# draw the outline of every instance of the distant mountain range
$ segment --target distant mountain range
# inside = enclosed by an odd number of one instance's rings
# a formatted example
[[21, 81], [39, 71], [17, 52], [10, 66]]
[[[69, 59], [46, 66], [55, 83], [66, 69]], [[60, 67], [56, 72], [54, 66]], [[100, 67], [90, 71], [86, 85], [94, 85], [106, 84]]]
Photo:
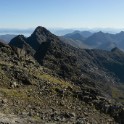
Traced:
[[6, 41], [4, 42], [9, 43], [11, 39], [12, 39], [17, 35], [12, 34], [14, 35], [8, 34], [4, 34], [6, 35], [0, 35], [0, 39]]
[[89, 32], [85, 32], [75, 31], [75, 32], [67, 34], [62, 37], [59, 38], [61, 39], [65, 42], [66, 42], [71, 45], [77, 47], [82, 48], [86, 48], [97, 49], [110, 50], [115, 47], [117, 47], [123, 50], [124, 50], [124, 32], [122, 31], [119, 33], [115, 34], [105, 33], [100, 31], [100, 32], [93, 33]]
[[[115, 47], [117, 47], [123, 50], [124, 50], [124, 32], [122, 31], [119, 33], [115, 34], [105, 33], [101, 31], [95, 33], [88, 31], [79, 31], [77, 30], [71, 33], [65, 34], [67, 35], [59, 36], [59, 37], [63, 42], [69, 44], [74, 47], [79, 48], [85, 49], [83, 48], [92, 49], [98, 49], [109, 50], [109, 51]], [[9, 43], [11, 39], [12, 39], [18, 35], [5, 34], [7, 35], [0, 35], [0, 39], [7, 43]]]
[[77, 31], [79, 30], [75, 31], [71, 33], [64, 35], [64, 37], [71, 38], [77, 40], [83, 40], [91, 36], [93, 33], [92, 33], [88, 31]]
[[80, 48], [84, 48], [82, 49], [87, 48], [92, 48], [90, 46], [84, 43], [84, 42], [88, 37], [92, 36], [93, 33], [92, 33], [88, 31], [75, 31], [72, 33], [70, 33], [63, 36], [60, 36], [60, 39], [65, 43], [72, 45], [73, 47]]

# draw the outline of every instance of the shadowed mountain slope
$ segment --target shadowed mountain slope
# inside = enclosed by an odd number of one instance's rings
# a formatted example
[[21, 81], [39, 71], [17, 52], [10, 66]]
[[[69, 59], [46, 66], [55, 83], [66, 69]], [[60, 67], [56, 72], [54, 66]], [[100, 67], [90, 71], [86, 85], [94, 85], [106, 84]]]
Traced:
[[[90, 79], [99, 81], [97, 80], [103, 81], [107, 80], [107, 79], [106, 75], [110, 75], [111, 82], [118, 82], [116, 81], [124, 83], [123, 72], [124, 52], [115, 52], [100, 50], [92, 50], [78, 49], [64, 43], [56, 36], [51, 33], [46, 29], [43, 27], [37, 27], [33, 33], [29, 38], [25, 38], [22, 36], [17, 36], [18, 40], [12, 40], [9, 44], [20, 48], [20, 47], [19, 45], [18, 47], [15, 42], [19, 42], [17, 44], [21, 43], [21, 46], [26, 46], [26, 47], [31, 49], [30, 46], [35, 50], [34, 58], [42, 65], [54, 70], [56, 73], [65, 78], [75, 79], [74, 78], [74, 77], [79, 78], [82, 74], [85, 77], [92, 78]], [[100, 32], [94, 35], [95, 36], [99, 34], [99, 37], [103, 36], [103, 42], [106, 38], [102, 32]], [[118, 69], [117, 71], [116, 67], [117, 65]], [[116, 76], [114, 78], [113, 74], [114, 75]], [[99, 78], [96, 77], [98, 76]]]
[[34, 55], [35, 51], [27, 42], [27, 40], [23, 35], [19, 35], [17, 36], [10, 41], [9, 44], [9, 45], [14, 46], [21, 49], [25, 50], [27, 53], [28, 54]]

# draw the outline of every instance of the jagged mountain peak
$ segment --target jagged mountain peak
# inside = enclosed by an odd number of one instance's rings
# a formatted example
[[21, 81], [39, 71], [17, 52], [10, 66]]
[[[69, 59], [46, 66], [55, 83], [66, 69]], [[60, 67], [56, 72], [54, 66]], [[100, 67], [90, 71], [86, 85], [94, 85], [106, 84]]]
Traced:
[[68, 38], [74, 40], [84, 41], [84, 39], [85, 39], [79, 31], [75, 31], [75, 32], [64, 35], [65, 38]]
[[15, 46], [19, 48], [22, 48], [22, 46], [25, 42], [26, 44], [26, 39], [23, 35], [19, 35], [17, 36], [10, 41], [9, 45]]
[[106, 34], [107, 33], [105, 33], [101, 31], [94, 33], [94, 35], [103, 36]]
[[122, 34], [124, 34], [124, 31], [119, 32]]
[[38, 26], [34, 31], [32, 35], [38, 35], [43, 34], [41, 35], [45, 34], [49, 34], [50, 32], [45, 28], [41, 26]]
[[99, 34], [105, 34], [101, 31], [98, 31], [100, 32], [96, 32]]
[[24, 37], [26, 37], [24, 35], [20, 34], [20, 35], [15, 36], [17, 37], [21, 37], [19, 38]]
[[35, 30], [31, 35], [31, 36], [27, 38], [27, 42], [35, 51], [39, 49], [40, 43], [41, 45], [44, 41], [45, 42], [49, 40], [58, 39], [58, 37], [53, 34], [48, 30], [45, 28], [41, 26], [38, 26]]
[[45, 38], [46, 37], [53, 36], [55, 34], [53, 34], [48, 30], [44, 27], [40, 26], [38, 26], [34, 31], [31, 36], [32, 37], [37, 37], [35, 38], [39, 37], [39, 40], [41, 36]]
[[45, 27], [41, 26], [37, 26], [35, 30], [42, 30], [43, 29], [47, 30]]
[[35, 52], [27, 42], [27, 40], [23, 35], [19, 35], [17, 36], [11, 40], [9, 44], [10, 46], [14, 46], [18, 48], [23, 49], [28, 53], [30, 53], [32, 56]]
[[120, 38], [116, 40], [119, 40], [124, 37], [124, 31], [122, 31], [114, 35], [118, 38]]
[[34, 56], [34, 53], [38, 50], [40, 46], [43, 42], [54, 41], [59, 41], [59, 38], [53, 34], [45, 28], [41, 26], [38, 26], [31, 35], [31, 36], [27, 38], [22, 35], [19, 35], [12, 39], [9, 44], [10, 45], [23, 49], [25, 49], [27, 52], [27, 50], [30, 51]]
[[27, 38], [23, 35], [17, 35], [17, 36], [12, 39], [12, 40], [15, 39], [25, 39]]
[[117, 53], [120, 52], [118, 53], [122, 52], [118, 47], [116, 47], [112, 49], [111, 52], [115, 52]]

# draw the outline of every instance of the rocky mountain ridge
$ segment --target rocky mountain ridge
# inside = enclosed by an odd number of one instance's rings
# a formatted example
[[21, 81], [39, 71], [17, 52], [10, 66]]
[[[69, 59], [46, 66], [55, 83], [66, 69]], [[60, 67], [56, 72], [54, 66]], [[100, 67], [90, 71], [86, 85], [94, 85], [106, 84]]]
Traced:
[[[83, 123], [117, 123], [124, 122], [123, 117], [124, 117], [123, 104], [123, 84], [124, 80], [123, 76], [124, 66], [124, 53], [117, 48], [116, 48], [109, 52], [102, 50], [98, 50], [78, 49], [71, 46], [62, 42], [59, 38], [51, 33], [46, 29], [42, 27], [38, 27], [30, 37], [26, 38], [22, 36], [18, 36], [15, 38], [7, 45], [0, 43], [0, 69], [1, 87], [0, 92], [2, 96], [2, 99], [7, 99], [4, 104], [8, 106], [7, 110], [3, 107], [2, 109], [4, 113], [8, 112], [13, 113], [19, 116], [22, 115], [28, 116], [38, 121], [33, 123], [47, 122], [60, 123], [76, 123], [74, 124]], [[120, 104], [115, 101], [120, 100]], [[35, 52], [28, 52], [33, 50]]]
[[[27, 44], [32, 41], [28, 39], [32, 39], [34, 43], [34, 49], [33, 47], [31, 48], [35, 50], [35, 52], [33, 56], [40, 64], [54, 71], [56, 74], [65, 79], [68, 79], [72, 81], [77, 83], [79, 80], [79, 82], [83, 79], [87, 79], [91, 81], [92, 82], [96, 82], [97, 86], [99, 84], [103, 86], [103, 84], [108, 86], [111, 84], [122, 83], [123, 85], [124, 80], [123, 76], [124, 68], [124, 53], [116, 48], [111, 51], [99, 50], [78, 49], [71, 46], [62, 42], [58, 37], [54, 35], [44, 28], [40, 27], [39, 26], [29, 38], [25, 39], [25, 43]], [[13, 40], [8, 44], [13, 45], [14, 45]], [[35, 41], [36, 43], [37, 48], [38, 47], [36, 51], [35, 46]], [[39, 43], [39, 47], [37, 46], [37, 42]], [[36, 37], [41, 37], [39, 38], [38, 38], [38, 42]], [[16, 43], [19, 40], [15, 40]]]

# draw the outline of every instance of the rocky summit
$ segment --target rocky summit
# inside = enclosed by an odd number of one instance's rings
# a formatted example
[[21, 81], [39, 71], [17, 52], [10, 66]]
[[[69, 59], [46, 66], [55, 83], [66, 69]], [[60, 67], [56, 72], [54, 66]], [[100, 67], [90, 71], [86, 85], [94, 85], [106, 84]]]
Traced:
[[119, 48], [115, 48], [110, 51], [101, 50], [95, 49], [81, 49], [73, 47], [69, 45], [62, 41], [56, 36], [43, 27], [39, 26], [35, 30], [30, 37], [27, 38], [21, 35], [17, 36], [10, 41], [9, 45], [0, 42], [0, 109], [0, 123], [7, 124], [52, 124], [110, 124], [124, 124], [124, 75], [124, 54]]

